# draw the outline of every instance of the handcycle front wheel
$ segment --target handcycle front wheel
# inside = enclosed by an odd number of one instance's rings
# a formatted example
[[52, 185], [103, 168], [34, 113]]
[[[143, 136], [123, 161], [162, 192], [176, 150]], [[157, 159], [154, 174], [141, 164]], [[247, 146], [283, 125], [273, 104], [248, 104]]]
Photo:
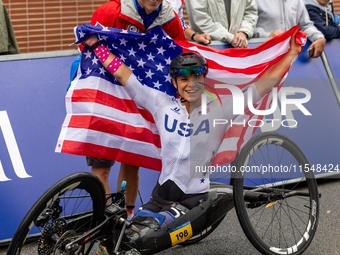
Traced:
[[298, 146], [290, 139], [283, 135], [273, 132], [259, 134], [254, 137], [245, 145], [236, 161], [236, 171], [233, 189], [235, 207], [241, 227], [249, 240], [257, 250], [264, 254], [274, 255], [279, 254], [302, 254], [310, 244], [316, 232], [319, 208], [319, 196], [316, 181], [307, 158]]
[[[99, 224], [103, 220], [105, 207], [105, 192], [102, 184], [100, 180], [92, 174], [84, 172], [85, 173], [76, 173], [64, 178], [56, 183], [45, 192], [35, 203], [23, 219], [14, 235], [7, 251], [7, 255], [15, 255], [24, 254], [29, 251], [29, 254], [63, 254], [66, 245], [80, 235]], [[90, 243], [78, 248], [77, 254], [88, 254], [94, 243]]]

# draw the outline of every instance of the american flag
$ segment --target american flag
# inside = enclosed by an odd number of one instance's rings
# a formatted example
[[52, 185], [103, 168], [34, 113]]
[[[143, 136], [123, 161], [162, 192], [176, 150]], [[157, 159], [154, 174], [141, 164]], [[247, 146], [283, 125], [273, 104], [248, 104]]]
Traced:
[[[66, 96], [66, 105], [67, 115], [63, 124], [56, 148], [56, 152], [76, 154], [114, 160], [119, 162], [161, 171], [160, 150], [161, 146], [158, 132], [151, 114], [145, 110], [136, 106], [119, 82], [104, 68], [90, 48], [85, 45], [77, 76], [71, 85]], [[169, 66], [173, 58], [183, 52], [198, 52], [206, 58], [209, 66], [209, 72], [207, 82], [211, 88], [218, 81], [225, 80], [229, 78], [249, 81], [234, 85], [244, 89], [256, 79], [260, 77], [270, 66], [278, 62], [288, 51], [292, 34], [300, 28], [296, 27], [252, 49], [233, 49], [217, 50], [213, 48], [200, 45], [173, 41], [159, 26], [144, 34], [101, 26], [93, 26], [85, 24], [74, 29], [78, 44], [91, 34], [96, 33], [105, 46], [126, 64], [143, 84], [171, 95], [176, 95], [169, 72]], [[226, 133], [213, 163], [221, 165], [232, 161], [238, 151], [252, 136], [256, 128], [240, 125], [233, 125]], [[261, 119], [247, 111], [234, 120], [239, 123], [253, 119]], [[254, 108], [259, 109], [265, 109], [270, 107], [271, 99], [270, 93]], [[298, 32], [298, 39], [305, 38], [305, 34]], [[226, 94], [222, 89], [217, 93]]]

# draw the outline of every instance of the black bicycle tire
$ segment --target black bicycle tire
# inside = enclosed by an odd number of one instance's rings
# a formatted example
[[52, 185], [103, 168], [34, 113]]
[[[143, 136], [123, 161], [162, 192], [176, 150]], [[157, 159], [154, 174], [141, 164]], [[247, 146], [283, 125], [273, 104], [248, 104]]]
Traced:
[[[243, 196], [244, 192], [243, 183], [243, 174], [238, 170], [234, 182], [233, 190], [235, 207], [240, 224], [247, 237], [254, 247], [263, 254], [275, 255], [280, 254], [278, 251], [286, 251], [281, 248], [278, 250], [266, 244], [257, 233], [249, 219]], [[284, 135], [273, 132], [269, 132], [260, 134], [252, 138], [245, 146], [242, 150], [237, 160], [236, 165], [237, 169], [245, 165], [245, 161], [249, 160], [249, 156], [255, 153], [256, 149], [262, 147], [258, 145], [262, 143], [265, 139], [273, 141], [277, 139], [283, 141], [281, 146], [287, 150], [293, 155], [300, 165], [309, 164], [308, 160], [300, 148], [290, 139]], [[281, 253], [282, 254], [289, 254], [298, 255], [303, 253], [309, 246], [315, 234], [317, 226], [318, 220], [319, 206], [317, 185], [313, 171], [303, 171], [311, 197], [310, 202], [309, 223], [313, 224], [311, 228], [308, 229], [309, 224], [306, 229], [308, 230], [308, 239], [306, 240], [302, 238], [302, 243], [295, 247], [287, 247], [286, 249], [287, 253]], [[259, 147], [253, 148], [257, 146]]]
[[103, 185], [99, 179], [92, 174], [85, 172], [78, 173], [72, 174], [62, 179], [50, 187], [34, 204], [28, 212], [20, 224], [14, 235], [8, 248], [7, 255], [20, 255], [22, 245], [23, 245], [30, 230], [30, 226], [37, 218], [43, 211], [47, 206], [49, 201], [53, 198], [73, 189], [77, 189], [77, 188], [86, 190], [90, 195], [93, 202], [93, 214], [92, 227], [98, 225], [103, 219], [105, 207], [105, 191]]

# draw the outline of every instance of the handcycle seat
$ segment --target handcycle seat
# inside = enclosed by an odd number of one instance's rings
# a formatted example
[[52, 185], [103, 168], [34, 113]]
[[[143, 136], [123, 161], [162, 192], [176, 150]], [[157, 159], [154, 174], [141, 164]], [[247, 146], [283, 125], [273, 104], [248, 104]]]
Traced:
[[154, 238], [160, 241], [162, 236], [166, 241], [169, 236], [169, 230], [174, 229], [188, 222], [190, 222], [192, 229], [193, 237], [211, 226], [222, 219], [226, 215], [228, 211], [234, 207], [233, 198], [232, 186], [220, 183], [211, 182], [208, 195], [204, 201], [200, 201], [200, 204], [190, 210], [176, 202], [155, 198], [154, 202], [161, 206], [167, 206], [172, 205], [182, 209], [185, 213], [168, 224], [161, 227], [159, 223], [161, 220], [157, 213], [136, 214], [132, 221], [133, 225], [141, 230], [137, 232], [131, 230], [127, 230], [126, 233], [129, 239], [133, 242], [138, 243], [137, 247], [142, 247], [145, 245], [151, 247], [146, 243]]
[[[232, 202], [233, 199], [232, 194], [232, 186], [226, 184], [214, 182], [210, 182], [210, 188], [208, 194], [208, 195], [205, 199], [205, 201], [212, 200], [216, 200], [219, 196], [223, 196], [227, 195], [229, 200], [227, 201]], [[151, 200], [152, 202], [161, 208], [170, 207], [168, 206], [175, 208], [180, 211], [181, 211], [182, 215], [187, 213], [191, 210], [189, 209], [183, 205], [177, 202], [167, 200], [157, 197], [152, 197]], [[162, 221], [164, 220], [164, 216], [158, 213], [144, 212], [139, 211], [135, 216], [132, 221], [137, 223], [141, 223], [143, 220], [143, 218], [148, 218], [152, 217], [158, 220], [159, 225], [161, 225]], [[202, 200], [198, 206], [204, 201], [203, 198]], [[154, 223], [155, 222], [151, 223], [153, 225]], [[148, 221], [150, 220], [149, 218]]]

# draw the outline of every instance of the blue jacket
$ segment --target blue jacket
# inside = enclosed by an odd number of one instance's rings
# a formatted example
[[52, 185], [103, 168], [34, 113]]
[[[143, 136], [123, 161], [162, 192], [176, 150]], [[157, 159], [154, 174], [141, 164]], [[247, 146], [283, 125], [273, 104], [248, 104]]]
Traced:
[[[340, 38], [340, 27], [336, 24], [334, 23], [333, 19], [333, 15], [330, 15], [330, 13], [327, 13], [328, 15], [326, 16], [326, 10], [321, 8], [318, 6], [310, 4], [307, 4], [306, 7], [308, 11], [310, 18], [310, 20], [314, 22], [314, 26], [318, 28], [317, 29], [323, 33], [326, 39], [326, 40], [330, 40], [334, 38]], [[326, 21], [328, 18], [328, 26], [326, 22]]]

